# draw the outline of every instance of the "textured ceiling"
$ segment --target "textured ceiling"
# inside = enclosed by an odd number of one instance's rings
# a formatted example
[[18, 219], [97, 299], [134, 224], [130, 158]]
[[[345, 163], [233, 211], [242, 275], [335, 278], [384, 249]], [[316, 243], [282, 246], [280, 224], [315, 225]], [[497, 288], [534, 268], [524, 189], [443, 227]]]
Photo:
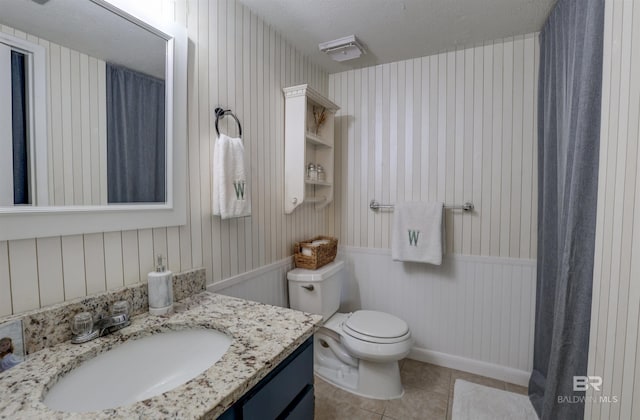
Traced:
[[[331, 73], [423, 56], [475, 45], [486, 41], [539, 31], [556, 0], [239, 0], [275, 28], [302, 52]], [[354, 33], [367, 48], [367, 54], [358, 59], [341, 63], [334, 62], [326, 55], [318, 51], [318, 44]]]

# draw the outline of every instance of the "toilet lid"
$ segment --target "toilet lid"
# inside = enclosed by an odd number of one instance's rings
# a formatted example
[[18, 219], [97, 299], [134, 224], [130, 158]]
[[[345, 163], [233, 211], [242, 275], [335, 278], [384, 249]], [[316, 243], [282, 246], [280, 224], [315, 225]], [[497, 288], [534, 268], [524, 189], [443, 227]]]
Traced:
[[343, 329], [347, 332], [352, 331], [369, 337], [380, 338], [396, 338], [405, 336], [409, 331], [407, 323], [403, 320], [395, 316], [383, 312], [367, 310], [362, 310], [354, 312], [343, 324]]

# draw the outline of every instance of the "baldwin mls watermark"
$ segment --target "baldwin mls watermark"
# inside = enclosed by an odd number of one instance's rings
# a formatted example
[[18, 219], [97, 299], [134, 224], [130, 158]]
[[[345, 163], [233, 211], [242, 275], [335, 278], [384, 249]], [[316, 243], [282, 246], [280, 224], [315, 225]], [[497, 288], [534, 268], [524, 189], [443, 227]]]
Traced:
[[[557, 396], [558, 403], [619, 403], [619, 397], [610, 395], [584, 396], [573, 395], [569, 396]], [[590, 388], [600, 393], [603, 383], [603, 379], [599, 376], [573, 376], [573, 391], [580, 392], [587, 392]]]

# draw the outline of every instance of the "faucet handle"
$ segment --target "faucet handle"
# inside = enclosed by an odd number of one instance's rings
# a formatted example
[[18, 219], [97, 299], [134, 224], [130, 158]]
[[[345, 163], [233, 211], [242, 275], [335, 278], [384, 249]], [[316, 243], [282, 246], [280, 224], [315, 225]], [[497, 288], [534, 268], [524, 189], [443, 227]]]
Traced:
[[92, 340], [98, 336], [99, 331], [95, 329], [92, 316], [89, 312], [82, 312], [75, 315], [73, 319], [71, 328], [73, 335], [72, 339], [72, 343], [77, 344], [83, 343]]
[[124, 300], [122, 300], [114, 303], [111, 309], [111, 315], [115, 317], [115, 316], [124, 315], [129, 315], [129, 310], [130, 310], [128, 301]]
[[86, 335], [91, 333], [93, 328], [93, 321], [91, 313], [87, 312], [80, 312], [74, 316], [72, 323], [71, 329], [73, 333], [77, 336], [81, 336]]

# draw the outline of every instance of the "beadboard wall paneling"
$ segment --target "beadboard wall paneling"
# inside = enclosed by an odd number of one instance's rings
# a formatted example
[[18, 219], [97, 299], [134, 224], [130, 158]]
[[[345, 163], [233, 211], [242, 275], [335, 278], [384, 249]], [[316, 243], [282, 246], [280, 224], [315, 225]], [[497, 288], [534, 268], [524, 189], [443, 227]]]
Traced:
[[[589, 350], [588, 375], [603, 377], [603, 385], [600, 392], [590, 389], [587, 394], [588, 401], [585, 407], [585, 418], [598, 420], [639, 418], [640, 414], [640, 347], [637, 342], [640, 335], [640, 238], [640, 155], [639, 143], [640, 99], [640, 81], [637, 76], [640, 71], [640, 6], [636, 1], [611, 0], [605, 2], [602, 103], [596, 235], [590, 343]], [[600, 398], [618, 397], [618, 403], [601, 402]]]
[[535, 299], [536, 260], [454, 255], [445, 257], [441, 266], [395, 262], [391, 258], [390, 251], [370, 248], [341, 247], [340, 258], [346, 260], [351, 281], [343, 287], [341, 311], [351, 311], [359, 309], [379, 310], [398, 316], [408, 323], [415, 341], [413, 357], [440, 355], [449, 356], [438, 364], [458, 358], [466, 360], [465, 364], [451, 366], [466, 370], [489, 364], [494, 367], [480, 373], [496, 377], [505, 369], [517, 372], [515, 376], [501, 378], [526, 384], [532, 366]]
[[0, 31], [44, 47], [46, 52], [47, 120], [47, 131], [48, 135], [47, 148], [49, 204], [58, 206], [71, 205], [98, 205], [105, 204], [107, 200], [106, 163], [106, 78], [104, 61], [1, 24]]
[[[410, 357], [432, 363], [472, 372], [526, 386], [532, 366], [535, 299], [535, 282], [536, 264], [534, 260], [456, 255], [447, 256], [440, 267], [421, 264], [405, 264], [392, 261], [389, 250], [368, 248], [340, 247], [338, 258], [346, 262], [349, 280], [343, 286], [340, 311], [349, 312], [360, 309], [379, 310], [399, 316], [409, 324], [415, 342]], [[288, 286], [286, 274], [293, 266], [291, 257], [207, 286], [209, 291], [280, 306], [288, 306]]]
[[449, 210], [445, 212], [447, 252], [470, 255], [496, 256], [528, 259], [536, 256], [537, 182], [536, 114], [539, 49], [537, 34], [529, 34], [472, 48], [329, 75], [329, 97], [341, 106], [336, 118], [336, 176], [335, 203], [328, 222], [330, 230], [340, 238], [341, 244], [359, 247], [388, 248], [392, 213], [387, 211], [373, 212], [367, 206], [373, 197], [382, 203], [418, 200], [435, 201], [456, 204], [473, 201], [476, 211], [470, 214]]
[[226, 295], [282, 307], [289, 307], [288, 294], [287, 272], [291, 270], [294, 266], [292, 258], [288, 257], [254, 270], [243, 273], [225, 280], [221, 282], [212, 284], [207, 287], [209, 291]]
[[[11, 292], [11, 299], [0, 296], [0, 315], [21, 312], [103, 290], [109, 290], [146, 279], [146, 274], [153, 269], [155, 253], [167, 255], [169, 268], [174, 272], [205, 266], [209, 285], [282, 259], [291, 254], [290, 247], [294, 242], [326, 231], [327, 212], [318, 212], [311, 206], [304, 206], [291, 215], [285, 215], [283, 209], [284, 87], [304, 83], [326, 94], [328, 86], [328, 75], [298, 51], [271, 27], [236, 0], [200, 1], [165, 0], [157, 4], [165, 16], [170, 16], [187, 27], [189, 39], [188, 66], [188, 199], [187, 225], [183, 226], [18, 241], [0, 242], [0, 287]], [[250, 165], [252, 204], [252, 217], [223, 221], [211, 213], [212, 150], [215, 137], [213, 110], [217, 105], [232, 109], [242, 123], [245, 148]], [[221, 131], [234, 134], [234, 125], [225, 121], [220, 124]]]

